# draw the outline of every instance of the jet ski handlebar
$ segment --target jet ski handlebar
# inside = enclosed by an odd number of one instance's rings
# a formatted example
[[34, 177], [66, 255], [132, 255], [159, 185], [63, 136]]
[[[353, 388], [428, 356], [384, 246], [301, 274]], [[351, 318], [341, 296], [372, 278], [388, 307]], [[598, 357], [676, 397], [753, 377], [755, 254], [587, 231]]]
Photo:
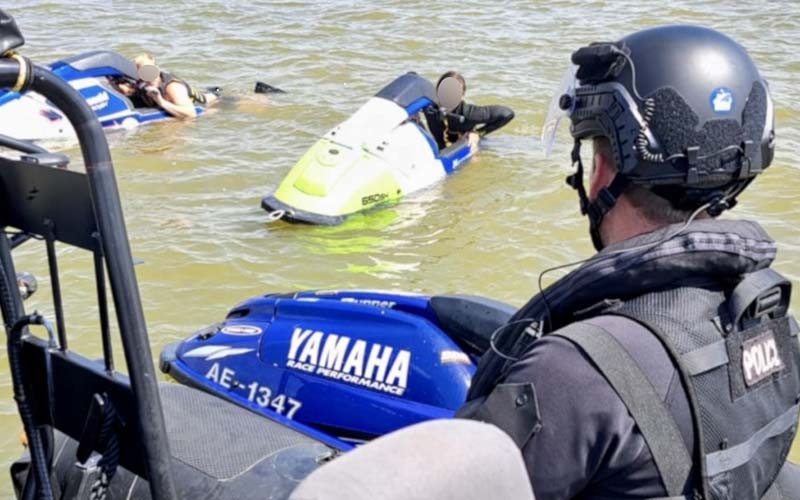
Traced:
[[440, 108], [439, 111], [440, 117], [443, 119], [447, 118], [449, 120], [455, 120], [459, 123], [464, 123], [466, 119], [465, 116], [458, 114], [449, 112], [445, 110]]

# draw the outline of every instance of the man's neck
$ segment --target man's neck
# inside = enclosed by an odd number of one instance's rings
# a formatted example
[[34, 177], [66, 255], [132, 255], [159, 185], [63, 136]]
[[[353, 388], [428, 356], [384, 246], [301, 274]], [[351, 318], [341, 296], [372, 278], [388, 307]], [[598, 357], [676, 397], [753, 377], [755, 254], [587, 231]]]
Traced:
[[604, 217], [601, 226], [601, 235], [604, 245], [608, 246], [628, 239], [638, 235], [654, 231], [665, 226], [662, 224], [655, 224], [643, 217], [640, 212], [629, 203], [627, 199], [623, 195], [614, 206]]

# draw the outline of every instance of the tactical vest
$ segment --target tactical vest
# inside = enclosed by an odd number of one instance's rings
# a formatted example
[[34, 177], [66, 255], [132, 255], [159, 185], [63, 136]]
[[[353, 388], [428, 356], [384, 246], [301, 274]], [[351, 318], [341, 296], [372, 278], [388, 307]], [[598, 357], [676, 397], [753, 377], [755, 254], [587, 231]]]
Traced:
[[600, 370], [628, 408], [648, 445], [669, 497], [680, 498], [685, 482], [693, 475], [699, 496], [713, 500], [779, 498], [774, 491], [767, 494], [785, 461], [796, 433], [800, 396], [800, 347], [797, 322], [787, 313], [791, 289], [790, 282], [769, 268], [749, 273], [733, 290], [686, 286], [653, 292], [599, 311], [603, 314], [621, 315], [640, 323], [659, 339], [677, 367], [690, 404], [695, 432], [695, 457], [690, 456], [669, 411], [649, 384], [642, 370], [613, 337], [602, 330], [580, 322], [553, 333], [575, 342]]
[[[486, 397], [540, 334], [562, 335], [582, 347], [627, 406], [650, 450], [669, 497], [680, 498], [688, 478], [692, 478], [697, 497], [709, 499], [744, 499], [779, 498], [771, 487], [786, 458], [796, 431], [800, 393], [800, 352], [797, 323], [787, 313], [791, 290], [789, 281], [768, 268], [775, 256], [775, 244], [758, 224], [752, 222], [708, 219], [696, 221], [678, 235], [672, 226], [609, 247], [529, 301], [509, 322], [508, 335], [493, 337], [492, 348], [480, 361], [467, 399]], [[604, 314], [622, 315], [640, 323], [661, 341], [680, 374], [693, 416], [695, 457], [690, 456], [669, 411], [647, 382], [643, 371], [614, 337], [582, 320]]]

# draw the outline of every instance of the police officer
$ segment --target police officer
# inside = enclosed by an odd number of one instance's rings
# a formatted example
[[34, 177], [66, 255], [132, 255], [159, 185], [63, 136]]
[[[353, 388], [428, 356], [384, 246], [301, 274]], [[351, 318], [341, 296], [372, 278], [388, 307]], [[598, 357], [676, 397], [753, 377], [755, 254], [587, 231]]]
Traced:
[[[572, 54], [576, 74], [557, 102], [571, 122], [573, 174], [567, 182], [576, 189], [598, 254], [533, 298], [492, 338], [491, 349], [481, 360], [460, 416], [492, 422], [507, 432], [521, 448], [537, 499], [686, 498], [723, 499], [800, 498], [800, 474], [785, 460], [796, 432], [800, 394], [800, 351], [797, 322], [787, 313], [791, 282], [770, 269], [777, 246], [756, 222], [716, 219], [772, 161], [774, 150], [773, 108], [768, 88], [745, 49], [726, 36], [708, 28], [671, 25], [637, 32], [617, 42], [592, 44]], [[587, 191], [583, 185], [584, 156], [592, 160]]]

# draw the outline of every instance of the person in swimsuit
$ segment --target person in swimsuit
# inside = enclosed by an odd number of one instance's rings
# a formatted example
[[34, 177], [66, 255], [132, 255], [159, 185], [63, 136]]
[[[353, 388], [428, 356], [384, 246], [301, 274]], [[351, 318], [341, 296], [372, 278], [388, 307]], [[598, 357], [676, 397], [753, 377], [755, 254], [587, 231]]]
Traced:
[[144, 53], [135, 57], [133, 61], [136, 66], [139, 80], [136, 84], [125, 82], [116, 85], [127, 96], [139, 96], [146, 105], [159, 107], [174, 117], [181, 119], [191, 118], [197, 115], [195, 105], [199, 103], [207, 107], [219, 99], [214, 93], [204, 93], [196, 89], [183, 80], [169, 73], [160, 71], [152, 54]]

